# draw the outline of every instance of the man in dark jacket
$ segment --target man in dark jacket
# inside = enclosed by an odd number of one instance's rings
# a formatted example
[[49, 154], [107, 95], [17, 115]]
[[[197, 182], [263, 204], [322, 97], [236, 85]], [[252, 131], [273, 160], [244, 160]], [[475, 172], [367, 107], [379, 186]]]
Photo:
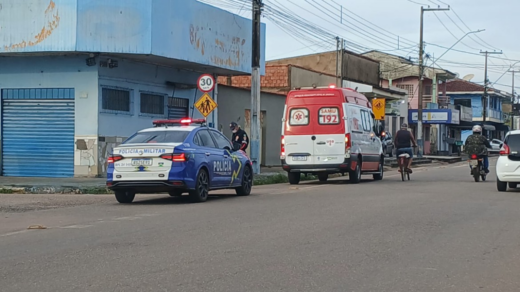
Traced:
[[479, 156], [483, 156], [483, 166], [485, 173], [489, 173], [488, 166], [489, 168], [488, 149], [492, 147], [489, 142], [482, 134], [482, 127], [478, 125], [474, 125], [472, 130], [473, 134], [467, 137], [464, 147], [465, 152], [469, 155], [475, 154]]
[[240, 126], [235, 122], [231, 122], [230, 125], [230, 130], [233, 132], [231, 141], [232, 141], [234, 150], [241, 150], [245, 151], [248, 147], [249, 143], [249, 138], [246, 132], [240, 128]]

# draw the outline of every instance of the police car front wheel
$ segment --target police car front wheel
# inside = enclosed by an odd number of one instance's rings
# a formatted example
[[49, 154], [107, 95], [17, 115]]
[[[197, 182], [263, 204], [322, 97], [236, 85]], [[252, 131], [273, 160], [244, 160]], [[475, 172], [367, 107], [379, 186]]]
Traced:
[[253, 182], [252, 171], [250, 167], [246, 165], [242, 178], [242, 182], [241, 186], [235, 189], [238, 196], [246, 196], [250, 195], [252, 188]]
[[117, 202], [125, 204], [132, 203], [135, 197], [135, 192], [125, 190], [123, 191], [115, 191], [115, 195]]

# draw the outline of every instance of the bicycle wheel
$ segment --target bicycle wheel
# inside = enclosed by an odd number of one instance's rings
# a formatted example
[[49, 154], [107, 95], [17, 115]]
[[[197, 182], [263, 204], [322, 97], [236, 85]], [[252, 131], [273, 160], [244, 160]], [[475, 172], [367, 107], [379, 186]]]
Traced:
[[407, 179], [409, 182], [410, 178], [410, 174], [411, 173], [407, 172]]
[[402, 165], [400, 166], [401, 174], [402, 181], [405, 181], [405, 171]]

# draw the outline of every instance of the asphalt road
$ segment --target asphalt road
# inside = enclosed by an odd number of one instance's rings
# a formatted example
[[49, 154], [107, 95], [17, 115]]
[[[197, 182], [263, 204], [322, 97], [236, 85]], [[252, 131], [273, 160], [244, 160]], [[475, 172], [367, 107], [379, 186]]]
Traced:
[[[416, 169], [410, 182], [401, 182], [396, 171], [385, 173], [385, 179], [379, 182], [367, 181], [357, 185], [335, 180], [326, 184], [281, 185], [257, 187], [250, 197], [217, 196], [202, 204], [190, 204], [184, 200], [160, 196], [138, 196], [134, 205], [120, 205], [110, 196], [0, 195], [0, 291], [241, 291], [512, 291], [520, 291], [520, 189], [501, 194], [496, 191], [494, 175], [490, 175], [487, 182], [474, 183], [465, 164], [423, 169]], [[46, 229], [26, 229], [30, 225], [44, 225]]]

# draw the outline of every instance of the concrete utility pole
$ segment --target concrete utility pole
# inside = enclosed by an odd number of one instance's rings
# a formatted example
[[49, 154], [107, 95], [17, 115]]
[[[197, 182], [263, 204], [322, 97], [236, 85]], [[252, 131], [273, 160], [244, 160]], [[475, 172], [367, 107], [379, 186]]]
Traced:
[[482, 51], [479, 53], [485, 54], [485, 71], [484, 90], [484, 94], [482, 98], [483, 108], [483, 123], [482, 121], [483, 134], [487, 133], [486, 132], [484, 128], [485, 123], [486, 119], [487, 105], [487, 95], [488, 84], [487, 67], [488, 55], [491, 54], [502, 54], [502, 51], [498, 52], [494, 51], [492, 52], [486, 51]]
[[423, 109], [423, 80], [424, 76], [423, 57], [424, 53], [423, 34], [423, 16], [425, 11], [446, 11], [451, 9], [449, 8], [425, 8], [421, 6], [420, 23], [420, 32], [419, 55], [419, 83], [418, 92], [419, 96], [418, 101], [418, 120], [417, 125], [418, 129], [417, 142], [419, 147], [418, 152], [418, 157], [422, 157], [423, 153], [424, 146], [423, 133], [422, 115]]
[[250, 121], [251, 138], [250, 141], [251, 146], [250, 151], [251, 160], [253, 163], [253, 170], [254, 174], [260, 174], [260, 148], [261, 126], [260, 122], [261, 108], [261, 100], [260, 63], [261, 58], [260, 54], [261, 50], [261, 13], [263, 4], [261, 0], [253, 0], [252, 9], [252, 19], [253, 23], [252, 28], [252, 71], [251, 98]]
[[339, 84], [340, 61], [342, 57], [342, 55], [340, 58], [340, 38], [338, 37], [336, 37], [337, 44], [336, 55], [336, 87], [340, 87]]
[[515, 72], [519, 72], [520, 71], [511, 70], [509, 71], [507, 71], [512, 73], [512, 86], [511, 91], [512, 89], [511, 106], [510, 120], [511, 129], [513, 129], [513, 120], [515, 116], [514, 105], [516, 103], [515, 96], [515, 89], [514, 85], [515, 81]]
[[514, 104], [515, 102], [515, 90], [514, 86], [515, 78], [514, 80], [515, 76], [515, 72], [519, 72], [520, 71], [511, 70], [509, 71], [507, 71], [512, 73], [512, 91], [511, 104]]

